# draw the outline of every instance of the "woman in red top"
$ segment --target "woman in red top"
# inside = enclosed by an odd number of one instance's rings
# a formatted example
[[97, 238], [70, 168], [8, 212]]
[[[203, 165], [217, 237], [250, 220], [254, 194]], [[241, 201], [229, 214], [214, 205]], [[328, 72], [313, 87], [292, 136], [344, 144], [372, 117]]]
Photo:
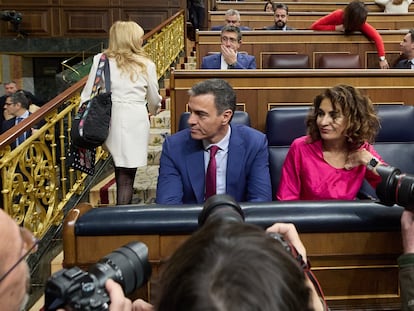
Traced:
[[338, 9], [314, 22], [311, 26], [311, 30], [319, 30], [328, 31], [332, 30], [344, 32], [346, 34], [356, 31], [360, 31], [371, 40], [374, 41], [378, 52], [380, 69], [389, 69], [389, 65], [385, 57], [385, 53], [384, 44], [381, 36], [375, 28], [366, 22], [368, 11], [363, 2], [356, 0], [354, 0], [347, 5], [344, 9]]

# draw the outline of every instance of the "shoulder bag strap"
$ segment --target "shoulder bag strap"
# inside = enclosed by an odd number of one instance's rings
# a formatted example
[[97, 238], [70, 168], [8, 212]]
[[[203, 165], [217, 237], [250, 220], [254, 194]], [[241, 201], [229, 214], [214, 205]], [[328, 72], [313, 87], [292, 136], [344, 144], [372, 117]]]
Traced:
[[99, 61], [96, 73], [93, 88], [92, 86], [91, 98], [98, 94], [101, 91], [102, 81], [103, 72], [107, 70], [108, 74], [108, 79], [105, 79], [105, 85], [106, 91], [108, 91], [106, 83], [107, 84], [109, 84], [109, 88], [110, 88], [109, 69], [109, 62], [105, 54], [103, 52], [102, 54]]

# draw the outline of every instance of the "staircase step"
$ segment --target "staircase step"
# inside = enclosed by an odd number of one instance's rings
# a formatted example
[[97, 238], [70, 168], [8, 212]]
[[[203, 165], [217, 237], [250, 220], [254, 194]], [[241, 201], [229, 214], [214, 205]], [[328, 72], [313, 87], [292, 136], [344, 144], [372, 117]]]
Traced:
[[[138, 168], [137, 171], [134, 183], [134, 193], [132, 201], [133, 204], [150, 204], [155, 202], [156, 190], [159, 166], [160, 165], [150, 165]], [[112, 205], [116, 204], [116, 191], [115, 174], [113, 173], [90, 190], [89, 201], [93, 206], [102, 205]]]

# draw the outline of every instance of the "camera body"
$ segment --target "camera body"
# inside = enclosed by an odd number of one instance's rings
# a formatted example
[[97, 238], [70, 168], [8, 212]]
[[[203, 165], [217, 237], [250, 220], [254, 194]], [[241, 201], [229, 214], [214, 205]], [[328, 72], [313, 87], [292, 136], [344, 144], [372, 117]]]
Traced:
[[376, 189], [376, 193], [381, 202], [387, 205], [392, 205], [396, 204], [401, 206], [406, 209], [414, 212], [414, 176], [412, 175], [401, 173], [401, 171], [397, 168], [390, 166], [379, 165], [376, 169], [378, 173], [381, 177], [381, 182]]
[[8, 21], [13, 24], [20, 24], [22, 21], [22, 14], [18, 12], [14, 11], [2, 11], [0, 17], [1, 15], [1, 20], [6, 21]]
[[140, 242], [132, 242], [109, 254], [101, 259], [86, 272], [77, 267], [61, 270], [52, 275], [47, 282], [45, 293], [45, 306], [44, 310], [49, 311], [61, 308], [69, 308], [72, 310], [95, 311], [100, 311], [109, 310], [110, 298], [105, 288], [105, 284], [108, 279], [112, 279], [121, 285], [125, 294], [129, 294], [147, 282], [151, 274], [151, 267], [148, 261], [148, 249], [146, 245]]

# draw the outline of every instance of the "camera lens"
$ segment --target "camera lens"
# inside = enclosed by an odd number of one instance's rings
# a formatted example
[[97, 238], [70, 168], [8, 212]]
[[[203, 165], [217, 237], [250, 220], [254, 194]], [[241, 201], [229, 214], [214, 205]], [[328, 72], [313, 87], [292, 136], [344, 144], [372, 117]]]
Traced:
[[132, 242], [114, 251], [103, 258], [90, 268], [89, 273], [95, 276], [100, 286], [103, 287], [107, 279], [111, 278], [122, 286], [125, 294], [129, 294], [146, 283], [151, 275], [151, 267], [148, 261], [148, 249], [146, 245], [140, 242]]
[[404, 207], [409, 210], [413, 211], [414, 209], [414, 176], [410, 175], [402, 174], [398, 176], [398, 180], [396, 190], [396, 203], [399, 205]]
[[225, 194], [221, 194], [219, 195], [214, 195], [208, 198], [204, 204], [203, 209], [199, 215], [198, 219], [198, 223], [200, 227], [205, 223], [217, 220], [228, 222], [244, 223], [244, 214], [240, 206], [234, 198], [229, 195]]

